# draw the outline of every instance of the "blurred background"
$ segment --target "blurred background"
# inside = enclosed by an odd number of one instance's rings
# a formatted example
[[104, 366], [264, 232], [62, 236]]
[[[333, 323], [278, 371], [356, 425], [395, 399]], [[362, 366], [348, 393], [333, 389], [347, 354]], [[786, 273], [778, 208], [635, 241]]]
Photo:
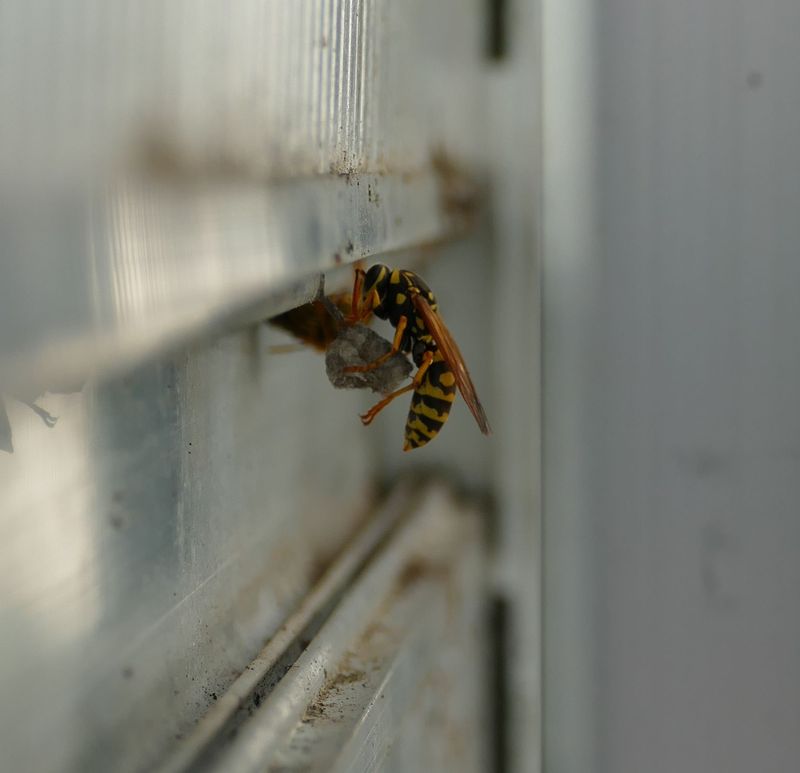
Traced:
[[[800, 432], [800, 86], [800, 5], [790, 0], [750, 4], [718, 0], [425, 0], [47, 1], [0, 0], [0, 696], [0, 770], [16, 771], [464, 770], [562, 773], [794, 771], [800, 764]], [[426, 279], [465, 358], [494, 431], [484, 438], [460, 398], [440, 435], [423, 449], [402, 453], [405, 395], [364, 428], [357, 418], [378, 397], [330, 386], [323, 356], [266, 321], [311, 300], [323, 272], [329, 293], [348, 290], [357, 261], [413, 269]]]

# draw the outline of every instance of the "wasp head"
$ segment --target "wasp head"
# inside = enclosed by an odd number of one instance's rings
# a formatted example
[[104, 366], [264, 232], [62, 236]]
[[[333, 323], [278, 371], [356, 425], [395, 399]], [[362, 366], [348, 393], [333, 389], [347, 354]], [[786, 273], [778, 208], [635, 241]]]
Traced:
[[391, 272], [389, 268], [382, 264], [375, 264], [365, 272], [361, 296], [363, 305], [365, 309], [374, 310], [380, 308], [386, 297], [388, 289], [389, 279]]

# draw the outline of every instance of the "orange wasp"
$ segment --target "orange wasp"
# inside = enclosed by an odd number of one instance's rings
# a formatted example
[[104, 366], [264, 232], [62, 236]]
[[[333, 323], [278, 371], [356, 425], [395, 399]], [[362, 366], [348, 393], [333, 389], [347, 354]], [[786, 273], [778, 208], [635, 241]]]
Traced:
[[346, 367], [346, 372], [363, 372], [379, 367], [390, 357], [400, 352], [410, 353], [418, 370], [410, 384], [389, 394], [360, 417], [364, 425], [370, 424], [382, 409], [398, 396], [409, 391], [413, 391], [405, 432], [404, 451], [423, 446], [436, 436], [449, 416], [457, 387], [484, 435], [490, 435], [491, 428], [457, 344], [438, 314], [435, 296], [424, 281], [414, 272], [389, 268], [379, 263], [366, 271], [357, 268], [349, 321], [355, 322], [373, 313], [380, 318], [388, 320], [395, 329], [394, 341], [389, 351], [371, 363]]

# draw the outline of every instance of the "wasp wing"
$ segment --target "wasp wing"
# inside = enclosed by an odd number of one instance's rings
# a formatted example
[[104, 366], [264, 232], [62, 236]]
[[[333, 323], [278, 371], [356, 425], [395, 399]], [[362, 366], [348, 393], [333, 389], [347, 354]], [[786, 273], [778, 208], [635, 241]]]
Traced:
[[487, 435], [491, 434], [491, 428], [482, 405], [478, 397], [462, 355], [455, 341], [439, 315], [433, 310], [427, 301], [422, 295], [415, 293], [411, 296], [415, 308], [434, 340], [446, 363], [453, 373], [459, 390], [483, 434]]

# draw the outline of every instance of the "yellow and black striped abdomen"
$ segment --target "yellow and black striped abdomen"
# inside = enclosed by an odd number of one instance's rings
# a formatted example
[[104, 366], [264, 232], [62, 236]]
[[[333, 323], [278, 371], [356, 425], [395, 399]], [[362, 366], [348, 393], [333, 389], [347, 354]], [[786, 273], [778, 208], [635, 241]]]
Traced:
[[456, 392], [455, 377], [438, 351], [433, 353], [433, 360], [425, 373], [421, 384], [413, 393], [405, 431], [404, 450], [409, 450], [423, 446], [436, 436], [448, 418]]

